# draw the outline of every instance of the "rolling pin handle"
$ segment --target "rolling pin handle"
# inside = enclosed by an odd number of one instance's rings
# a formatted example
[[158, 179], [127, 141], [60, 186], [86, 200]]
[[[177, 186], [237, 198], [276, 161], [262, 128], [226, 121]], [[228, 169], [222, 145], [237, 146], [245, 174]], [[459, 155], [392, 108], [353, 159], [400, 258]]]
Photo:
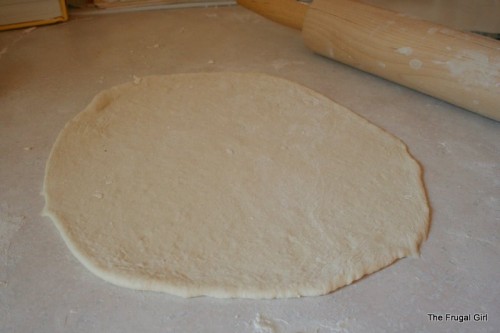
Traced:
[[273, 21], [295, 29], [302, 30], [303, 24], [308, 7], [306, 4], [293, 0], [237, 0], [238, 4], [252, 11]]

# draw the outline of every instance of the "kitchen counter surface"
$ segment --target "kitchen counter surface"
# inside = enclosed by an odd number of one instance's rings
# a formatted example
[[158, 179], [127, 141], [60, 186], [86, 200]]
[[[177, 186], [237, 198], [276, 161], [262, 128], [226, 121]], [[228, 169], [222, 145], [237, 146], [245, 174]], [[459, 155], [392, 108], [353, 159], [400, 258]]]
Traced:
[[[500, 325], [500, 123], [494, 121], [316, 55], [303, 46], [299, 31], [278, 25], [238, 6], [214, 8], [196, 8], [134, 12], [100, 15], [73, 15], [70, 21], [62, 24], [0, 33], [0, 332], [301, 332], [306, 333], [353, 332], [495, 332]], [[41, 191], [46, 160], [59, 131], [103, 89], [146, 75], [213, 71], [244, 71], [263, 72], [298, 82], [327, 96], [402, 139], [423, 168], [426, 187], [432, 210], [432, 223], [428, 240], [423, 243], [420, 257], [399, 260], [391, 266], [326, 296], [271, 300], [219, 299], [204, 297], [185, 299], [161, 293], [137, 291], [118, 287], [101, 280], [82, 266], [67, 248], [51, 220], [40, 215], [45, 203]], [[470, 321], [430, 320], [432, 315], [471, 315]]]

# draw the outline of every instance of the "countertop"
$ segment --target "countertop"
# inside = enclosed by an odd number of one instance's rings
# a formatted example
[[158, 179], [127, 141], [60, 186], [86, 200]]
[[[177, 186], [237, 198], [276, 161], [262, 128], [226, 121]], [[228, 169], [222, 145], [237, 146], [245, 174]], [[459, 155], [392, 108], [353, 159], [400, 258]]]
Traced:
[[[299, 31], [278, 25], [239, 7], [225, 7], [145, 11], [100, 15], [73, 15], [67, 23], [0, 33], [0, 332], [349, 332], [497, 332], [500, 321], [500, 123], [494, 121], [314, 54], [304, 46]], [[432, 211], [432, 223], [428, 239], [421, 245], [421, 258], [407, 258], [326, 296], [271, 300], [219, 299], [204, 297], [185, 299], [161, 293], [138, 291], [117, 287], [100, 279], [84, 268], [70, 252], [50, 219], [41, 216], [45, 199], [40, 195], [46, 161], [53, 143], [62, 127], [87, 105], [96, 93], [106, 88], [147, 75], [212, 71], [249, 71], [266, 73], [298, 82], [327, 96], [402, 139], [423, 168], [426, 188]], [[471, 315], [470, 321], [446, 320], [446, 315]]]

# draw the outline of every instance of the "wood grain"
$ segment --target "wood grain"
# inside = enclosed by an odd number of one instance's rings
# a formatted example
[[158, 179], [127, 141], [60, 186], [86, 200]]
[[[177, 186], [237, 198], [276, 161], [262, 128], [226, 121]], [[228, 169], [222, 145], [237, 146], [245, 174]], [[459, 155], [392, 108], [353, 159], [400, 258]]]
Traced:
[[306, 14], [303, 29], [303, 37], [306, 45], [314, 51], [322, 55], [435, 97], [493, 119], [500, 121], [500, 42], [495, 40], [470, 33], [463, 33], [446, 27], [349, 0], [315, 0]]

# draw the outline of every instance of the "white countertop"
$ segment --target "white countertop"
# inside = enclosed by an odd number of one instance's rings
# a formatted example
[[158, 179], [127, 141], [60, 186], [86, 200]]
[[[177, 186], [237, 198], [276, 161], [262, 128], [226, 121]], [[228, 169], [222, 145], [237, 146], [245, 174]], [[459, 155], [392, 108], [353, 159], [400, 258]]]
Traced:
[[[77, 16], [63, 24], [0, 33], [0, 332], [327, 332], [495, 332], [500, 326], [500, 124], [491, 120], [313, 54], [302, 44], [300, 32], [276, 24], [238, 7], [222, 7], [148, 11], [103, 15]], [[97, 92], [144, 75], [200, 71], [258, 71], [293, 80], [320, 92], [402, 139], [422, 166], [432, 212], [432, 222], [429, 239], [422, 245], [420, 259], [406, 259], [326, 296], [276, 300], [255, 300], [200, 298], [184, 299], [166, 294], [136, 291], [115, 286], [93, 275], [72, 256], [50, 219], [39, 216], [45, 201], [40, 195], [46, 161], [53, 143], [64, 124], [85, 107]], [[487, 321], [431, 321], [428, 314], [447, 315], [487, 314]]]

